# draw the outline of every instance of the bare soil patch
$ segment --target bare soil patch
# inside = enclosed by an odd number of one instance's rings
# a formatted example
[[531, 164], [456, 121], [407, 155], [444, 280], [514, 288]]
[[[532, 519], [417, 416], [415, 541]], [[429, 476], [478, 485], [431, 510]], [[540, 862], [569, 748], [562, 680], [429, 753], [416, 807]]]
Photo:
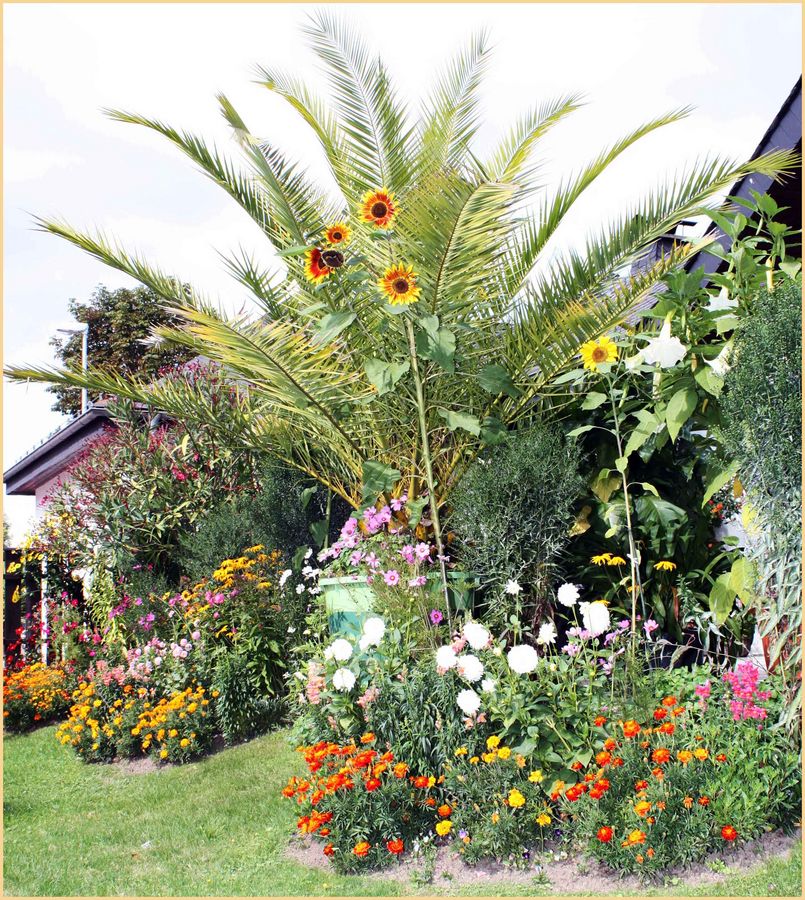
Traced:
[[[425, 894], [441, 893], [450, 894], [456, 887], [489, 885], [491, 894], [496, 886], [504, 885], [542, 886], [547, 894], [610, 894], [628, 891], [640, 892], [646, 886], [633, 876], [621, 876], [597, 861], [579, 855], [563, 860], [535, 861], [528, 869], [511, 869], [491, 860], [473, 867], [466, 865], [452, 847], [438, 848], [432, 881], [418, 890]], [[773, 857], [786, 857], [803, 838], [799, 829], [789, 836], [780, 831], [770, 832], [755, 840], [709, 856], [704, 860], [684, 869], [668, 870], [665, 874], [666, 884], [671, 878], [693, 887], [721, 882], [729, 875], [746, 873]], [[322, 844], [307, 836], [293, 836], [285, 852], [290, 858], [306, 867], [332, 871], [330, 864], [322, 853]], [[417, 885], [422, 873], [422, 861], [404, 856], [398, 863], [368, 876], [398, 881], [412, 888], [413, 893], [418, 892]]]

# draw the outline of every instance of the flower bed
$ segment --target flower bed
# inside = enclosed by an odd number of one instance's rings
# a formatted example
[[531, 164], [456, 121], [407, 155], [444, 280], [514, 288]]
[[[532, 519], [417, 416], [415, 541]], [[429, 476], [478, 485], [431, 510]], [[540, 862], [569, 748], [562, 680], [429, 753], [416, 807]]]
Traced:
[[10, 731], [23, 731], [54, 720], [64, 715], [69, 706], [71, 678], [65, 670], [58, 666], [46, 666], [41, 663], [34, 663], [15, 672], [7, 673], [3, 683], [3, 705], [4, 727]]

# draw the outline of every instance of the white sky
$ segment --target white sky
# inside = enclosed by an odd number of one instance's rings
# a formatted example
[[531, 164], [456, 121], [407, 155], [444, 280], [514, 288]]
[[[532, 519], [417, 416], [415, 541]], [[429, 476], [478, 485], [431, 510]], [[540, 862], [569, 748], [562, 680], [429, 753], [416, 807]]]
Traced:
[[[9, 364], [53, 362], [48, 340], [58, 327], [69, 327], [68, 298], [87, 299], [98, 282], [114, 288], [131, 282], [54, 237], [31, 230], [30, 214], [63, 216], [78, 227], [101, 226], [160, 265], [221, 298], [229, 307], [242, 304], [242, 288], [229, 280], [212, 249], [230, 250], [242, 245], [270, 259], [260, 233], [243, 212], [164, 139], [144, 129], [108, 121], [99, 111], [107, 105], [141, 113], [199, 133], [225, 147], [232, 143], [215, 101], [216, 92], [226, 92], [253, 131], [319, 172], [322, 166], [315, 140], [283, 102], [252, 82], [256, 63], [280, 67], [320, 85], [320, 77], [300, 30], [308, 4], [5, 4], [4, 9], [4, 361]], [[628, 152], [586, 197], [567, 227], [566, 243], [618, 212], [619, 207], [707, 151], [742, 159], [750, 155], [801, 72], [801, 9], [795, 4], [621, 5], [481, 4], [331, 4], [379, 49], [406, 98], [417, 101], [442, 63], [478, 29], [488, 26], [495, 49], [483, 92], [485, 111], [480, 146], [486, 149], [522, 111], [543, 100], [573, 91], [584, 91], [589, 105], [559, 127], [545, 146], [551, 157], [544, 173], [548, 184], [577, 168], [607, 144], [645, 120], [684, 104], [697, 107], [690, 119], [659, 131]], [[53, 397], [41, 386], [3, 385], [3, 464], [4, 470], [65, 420], [50, 409]], [[4, 498], [14, 537], [19, 538], [33, 512], [33, 498]]]

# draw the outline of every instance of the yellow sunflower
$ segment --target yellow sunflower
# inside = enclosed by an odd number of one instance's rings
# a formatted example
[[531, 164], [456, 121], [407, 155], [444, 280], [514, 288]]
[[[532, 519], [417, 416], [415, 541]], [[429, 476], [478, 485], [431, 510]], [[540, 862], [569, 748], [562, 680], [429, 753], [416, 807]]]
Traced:
[[338, 222], [326, 228], [325, 236], [328, 243], [333, 245], [350, 242], [351, 234], [351, 230], [349, 226], [346, 222]]
[[383, 189], [370, 191], [365, 194], [362, 201], [361, 214], [364, 221], [372, 223], [378, 227], [383, 228], [388, 228], [397, 212], [394, 195]]
[[585, 368], [596, 371], [599, 365], [615, 361], [618, 356], [618, 350], [616, 346], [609, 337], [603, 336], [597, 341], [589, 341], [582, 345], [580, 352]]
[[323, 263], [321, 250], [318, 248], [313, 248], [305, 253], [305, 276], [308, 281], [314, 284], [319, 284], [327, 278], [331, 273], [332, 269]]
[[412, 267], [408, 267], [400, 263], [387, 269], [383, 277], [378, 283], [379, 288], [388, 296], [390, 305], [404, 305], [416, 302], [419, 298], [420, 290], [416, 283], [417, 276]]

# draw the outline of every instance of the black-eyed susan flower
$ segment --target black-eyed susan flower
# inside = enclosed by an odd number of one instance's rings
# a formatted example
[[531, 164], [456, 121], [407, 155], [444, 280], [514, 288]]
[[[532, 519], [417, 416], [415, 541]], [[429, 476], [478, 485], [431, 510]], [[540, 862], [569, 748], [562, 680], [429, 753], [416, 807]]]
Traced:
[[604, 336], [596, 341], [589, 341], [582, 345], [580, 352], [583, 362], [584, 368], [596, 371], [599, 365], [615, 361], [618, 355], [618, 351], [617, 347], [609, 337]]
[[622, 557], [616, 555], [611, 557], [607, 562], [607, 565], [612, 566], [625, 565], [626, 560]]
[[305, 254], [305, 276], [308, 281], [314, 284], [319, 284], [327, 278], [331, 273], [332, 269], [323, 262], [321, 249], [317, 248], [313, 248]]
[[388, 228], [397, 212], [394, 195], [383, 189], [374, 191], [370, 191], [365, 194], [362, 201], [361, 214], [364, 221], [369, 222], [380, 228]]
[[417, 276], [412, 267], [398, 264], [387, 269], [383, 277], [378, 283], [379, 288], [387, 295], [391, 305], [404, 305], [416, 302], [419, 298], [420, 290], [416, 282]]
[[593, 564], [601, 566], [609, 564], [609, 562], [612, 557], [610, 553], [606, 552], [591, 557], [591, 561]]
[[351, 237], [351, 229], [346, 222], [338, 222], [326, 228], [325, 236], [327, 243], [331, 245], [335, 245], [344, 243], [348, 243]]
[[675, 563], [671, 561], [667, 560], [661, 560], [656, 563], [654, 567], [655, 569], [663, 571], [674, 571], [677, 567]]

